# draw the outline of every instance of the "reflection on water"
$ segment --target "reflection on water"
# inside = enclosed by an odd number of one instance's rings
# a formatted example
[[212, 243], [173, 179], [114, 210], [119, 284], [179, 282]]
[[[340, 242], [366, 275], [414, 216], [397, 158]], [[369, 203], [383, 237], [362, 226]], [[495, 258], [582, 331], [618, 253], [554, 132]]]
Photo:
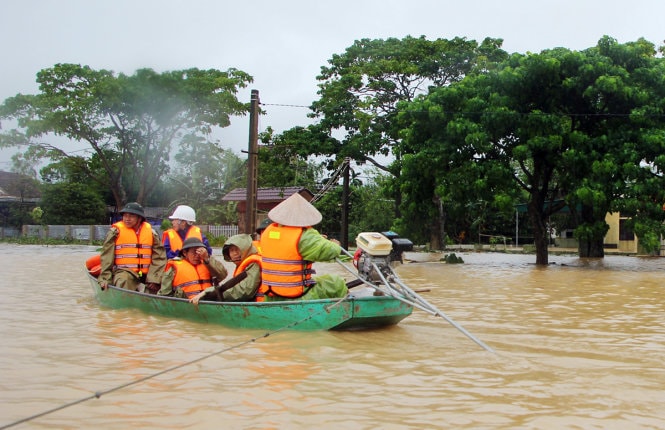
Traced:
[[[16, 428], [216, 428], [378, 428], [646, 428], [665, 428], [665, 391], [665, 328], [663, 324], [662, 282], [665, 259], [609, 256], [601, 260], [585, 260], [570, 256], [550, 256], [551, 265], [536, 268], [534, 255], [461, 254], [466, 264], [411, 263], [397, 269], [402, 279], [413, 288], [428, 288], [422, 296], [497, 352], [488, 353], [443, 320], [417, 310], [396, 327], [364, 332], [278, 332], [264, 338], [264, 332], [238, 330], [149, 316], [133, 310], [102, 309], [93, 301], [81, 266], [95, 248], [0, 245], [0, 255], [4, 261], [0, 318], [4, 331], [0, 377], [0, 426], [102, 392], [102, 396], [36, 419]], [[317, 269], [348, 275], [338, 265], [326, 264]], [[171, 368], [154, 378], [114, 390]], [[207, 355], [212, 357], [182, 366]]]

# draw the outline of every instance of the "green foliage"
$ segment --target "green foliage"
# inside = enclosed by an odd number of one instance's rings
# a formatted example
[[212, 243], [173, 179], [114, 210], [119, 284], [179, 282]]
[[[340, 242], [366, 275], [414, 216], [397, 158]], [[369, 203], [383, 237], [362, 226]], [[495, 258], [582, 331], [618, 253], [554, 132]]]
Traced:
[[31, 212], [31, 216], [34, 223], [37, 224], [41, 224], [44, 212], [43, 211], [40, 207], [35, 207]]
[[360, 162], [370, 161], [383, 170], [389, 170], [372, 160], [373, 156], [390, 154], [397, 142], [397, 131], [393, 123], [398, 103], [413, 100], [416, 95], [425, 93], [429, 86], [444, 86], [460, 80], [480, 63], [484, 67], [506, 55], [500, 48], [502, 40], [486, 38], [481, 44], [463, 38], [427, 40], [424, 36], [419, 38], [408, 36], [402, 39], [391, 38], [370, 40], [366, 39], [358, 40], [342, 54], [334, 55], [329, 61], [329, 66], [323, 67], [320, 76], [320, 99], [313, 103], [314, 116], [321, 119], [320, 125], [325, 130], [345, 129], [346, 135], [342, 145], [332, 148], [337, 157], [349, 157]]
[[173, 227], [172, 223], [170, 219], [167, 218], [163, 220], [160, 226], [162, 232], [164, 232], [172, 228]]
[[[435, 205], [437, 198], [448, 207], [464, 202], [470, 207], [481, 201], [490, 202], [472, 225], [485, 226], [486, 213], [500, 208], [507, 210], [509, 201], [520, 195], [515, 191], [518, 186], [528, 197], [529, 216], [537, 250], [537, 264], [547, 264], [547, 219], [562, 206], [547, 203], [565, 198], [578, 224], [577, 237], [583, 241], [601, 242], [607, 228], [603, 219], [614, 203], [624, 198], [634, 208], [645, 209], [636, 202], [648, 196], [649, 205], [663, 200], [663, 172], [658, 165], [663, 148], [662, 137], [665, 124], [662, 109], [665, 82], [654, 77], [663, 70], [663, 58], [654, 58], [653, 45], [643, 40], [622, 45], [605, 36], [595, 47], [579, 52], [558, 48], [535, 54], [513, 54], [495, 68], [468, 75], [461, 81], [433, 89], [428, 96], [418, 98], [411, 103], [402, 105], [398, 117], [402, 130], [402, 151], [413, 155], [404, 157], [402, 188], [408, 200], [403, 210], [406, 219], [427, 222], [428, 216], [436, 216]], [[434, 199], [425, 195], [427, 189], [435, 191]], [[641, 112], [661, 113], [642, 117]], [[594, 252], [602, 247], [587, 246]], [[430, 209], [416, 206], [416, 201]]]
[[[358, 180], [353, 180], [349, 192], [349, 208], [348, 243], [353, 244], [359, 232], [375, 231], [380, 232], [393, 229], [394, 216], [392, 210], [393, 204], [391, 200], [386, 198], [382, 184], [387, 177], [377, 174], [369, 184], [363, 186]], [[323, 233], [341, 240], [339, 236], [341, 230], [342, 210], [342, 186], [333, 188], [315, 202], [315, 206], [323, 214], [323, 221], [315, 228]]]
[[450, 253], [452, 254], [446, 254], [442, 259], [445, 263], [450, 264], [462, 264], [464, 263], [463, 258], [456, 255], [455, 253]]
[[[395, 121], [399, 103], [413, 100], [416, 95], [425, 93], [430, 86], [444, 85], [458, 81], [477, 67], [484, 69], [491, 68], [493, 62], [507, 55], [500, 48], [502, 40], [486, 38], [481, 44], [461, 38], [428, 40], [423, 37], [415, 38], [409, 36], [402, 39], [364, 39], [357, 41], [343, 53], [334, 55], [317, 78], [320, 82], [319, 99], [312, 104], [312, 117], [319, 119], [317, 123], [306, 128], [297, 127], [271, 139], [276, 146], [287, 147], [289, 156], [297, 155], [305, 158], [312, 155], [328, 156], [327, 168], [332, 171], [347, 157], [362, 165], [369, 164], [398, 179], [387, 188], [391, 191], [389, 199], [393, 201], [392, 213], [397, 213], [401, 199], [399, 177], [401, 173], [401, 160], [403, 151], [398, 144], [401, 138]], [[343, 141], [331, 137], [343, 133]], [[294, 162], [293, 158], [287, 157], [289, 166]], [[281, 176], [285, 176], [279, 168], [274, 170]], [[382, 161], [387, 155], [389, 162]]]
[[21, 228], [22, 225], [32, 223], [32, 209], [34, 208], [34, 204], [0, 203], [0, 225], [8, 227]]
[[[73, 64], [58, 64], [51, 68], [41, 70], [36, 77], [41, 91], [36, 95], [17, 95], [6, 100], [0, 108], [0, 118], [15, 119], [19, 127], [0, 133], [0, 147], [27, 146], [26, 159], [49, 158], [55, 163], [69, 158], [88, 179], [111, 191], [115, 204], [119, 207], [127, 200], [128, 190], [123, 178], [130, 178], [132, 200], [145, 203], [169, 169], [168, 163], [172, 145], [187, 144], [189, 139], [210, 134], [213, 127], [227, 127], [231, 116], [244, 114], [248, 109], [248, 105], [238, 102], [236, 92], [252, 81], [251, 76], [234, 68], [227, 71], [191, 69], [158, 73], [150, 69], [140, 69], [130, 76]], [[73, 157], [65, 150], [49, 143], [45, 137], [53, 134], [88, 144], [97, 160]]]
[[81, 183], [62, 183], [58, 184], [45, 184], [42, 191], [41, 208], [43, 212], [42, 220], [44, 224], [88, 224], [92, 225], [105, 223], [106, 210], [105, 205], [98, 195]]
[[327, 136], [302, 127], [297, 127], [274, 137], [271, 130], [261, 137], [270, 144], [259, 148], [259, 166], [258, 170], [259, 176], [258, 181], [261, 187], [302, 186], [314, 191], [322, 174], [322, 167], [318, 164], [309, 160], [309, 156], [319, 154], [325, 140], [329, 140]]
[[183, 140], [183, 145], [179, 147], [179, 151], [175, 157], [177, 163], [168, 181], [171, 195], [177, 196], [174, 200], [169, 202], [168, 207], [174, 207], [180, 204], [185, 204], [195, 208], [197, 216], [197, 223], [202, 224], [229, 223], [235, 220], [235, 214], [229, 216], [229, 204], [221, 201], [222, 197], [233, 189], [239, 187], [246, 187], [246, 179], [247, 175], [245, 162], [231, 151], [220, 147], [219, 142], [212, 142], [199, 137], [191, 137]]
[[660, 242], [662, 237], [665, 236], [665, 225], [664, 223], [654, 219], [647, 219], [643, 217], [638, 217], [633, 219], [631, 223], [633, 227], [634, 233], [638, 236], [640, 245], [647, 254], [659, 255], [661, 243]]
[[226, 236], [222, 235], [218, 236], [210, 235], [206, 235], [211, 246], [212, 247], [222, 247], [228, 238]]

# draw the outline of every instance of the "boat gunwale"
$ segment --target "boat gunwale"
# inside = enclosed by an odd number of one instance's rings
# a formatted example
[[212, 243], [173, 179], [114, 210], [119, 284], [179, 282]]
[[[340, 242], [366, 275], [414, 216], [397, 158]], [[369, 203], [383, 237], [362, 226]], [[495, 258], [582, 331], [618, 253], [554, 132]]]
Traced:
[[[369, 296], [348, 294], [348, 295], [343, 297], [306, 300], [281, 300], [258, 302], [243, 302], [239, 301], [235, 302], [224, 302], [201, 300], [198, 305], [205, 304], [215, 306], [238, 306], [242, 307], [251, 306], [282, 306], [286, 305], [317, 304], [335, 303], [342, 301], [400, 301], [400, 299], [393, 297], [384, 295], [378, 296], [375, 295]], [[124, 289], [113, 285], [107, 285], [109, 290], [115, 291], [119, 294], [133, 295], [158, 300], [171, 301], [189, 303], [189, 299], [169, 296], [158, 295], [137, 291]], [[100, 289], [96, 294], [104, 294], [104, 290]], [[91, 280], [95, 279], [90, 274]]]
[[[137, 309], [147, 313], [184, 319], [194, 321], [212, 323], [231, 328], [266, 329], [273, 329], [272, 324], [253, 323], [245, 324], [245, 318], [253, 311], [259, 312], [258, 321], [264, 321], [273, 312], [281, 313], [281, 310], [295, 312], [306, 312], [310, 317], [321, 312], [334, 317], [327, 321], [315, 318], [312, 323], [298, 326], [297, 330], [357, 330], [372, 329], [397, 325], [402, 320], [411, 315], [414, 307], [397, 298], [386, 295], [374, 295], [360, 296], [352, 294], [343, 297], [308, 300], [283, 300], [260, 302], [230, 302], [202, 301], [195, 305], [185, 298], [171, 297], [124, 289], [111, 285], [105, 290], [101, 289], [95, 277], [87, 272], [93, 292], [93, 299], [102, 306], [113, 309]], [[233, 314], [242, 315], [239, 321], [231, 321], [217, 320], [214, 315], [221, 313], [229, 315]], [[164, 313], [154, 306], [161, 308], [166, 305], [170, 310]], [[284, 321], [284, 327], [291, 325]], [[383, 312], [375, 312], [378, 307]], [[192, 308], [191, 313], [185, 309]]]

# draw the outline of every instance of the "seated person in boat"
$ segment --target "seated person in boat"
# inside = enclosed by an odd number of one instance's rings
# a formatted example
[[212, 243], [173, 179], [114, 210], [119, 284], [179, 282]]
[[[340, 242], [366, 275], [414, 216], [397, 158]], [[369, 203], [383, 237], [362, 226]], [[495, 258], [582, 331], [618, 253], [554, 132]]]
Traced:
[[[225, 261], [233, 262], [236, 267], [233, 274], [233, 278], [226, 283], [219, 287], [212, 286], [201, 292], [189, 301], [197, 305], [200, 300], [232, 302], [231, 301], [249, 302], [254, 301], [258, 289], [261, 282], [261, 258], [253, 244], [252, 237], [247, 234], [240, 234], [230, 237], [225, 243], [222, 250]], [[246, 273], [239, 282], [234, 282], [234, 279], [240, 279], [240, 273]], [[224, 289], [224, 285], [229, 285], [229, 289]]]
[[182, 298], [192, 298], [207, 288], [212, 286], [219, 280], [224, 279], [227, 275], [227, 271], [221, 262], [209, 255], [205, 246], [201, 240], [193, 237], [185, 240], [180, 251], [180, 257], [168, 260], [158, 295], [171, 296]]
[[344, 279], [337, 275], [330, 274], [313, 277], [312, 262], [332, 261], [340, 255], [341, 248], [337, 240], [329, 240], [312, 227], [322, 221], [322, 215], [315, 207], [299, 194], [295, 193], [271, 210], [268, 215], [272, 222], [261, 235], [260, 243], [262, 260], [262, 282], [257, 295], [257, 301], [271, 300], [316, 299], [344, 297], [348, 292]]
[[263, 231], [273, 222], [269, 219], [271, 218], [266, 218], [260, 223], [259, 227], [257, 227], [255, 235], [255, 239], [253, 240], [253, 244], [254, 246], [257, 250], [260, 255], [261, 253], [260, 242], [260, 238]]
[[120, 212], [122, 220], [114, 224], [109, 231], [103, 243], [100, 262], [101, 271], [97, 281], [103, 290], [110, 284], [121, 288], [137, 291], [144, 283], [146, 289], [153, 292], [158, 291], [166, 262], [166, 254], [158, 234], [154, 231], [146, 220], [143, 208], [140, 204], [133, 202], [127, 204]]
[[212, 250], [207, 238], [200, 228], [194, 225], [196, 221], [196, 213], [192, 207], [184, 205], [178, 205], [173, 213], [169, 218], [173, 227], [165, 231], [162, 236], [162, 240], [168, 259], [179, 257], [179, 253], [182, 247], [184, 241], [188, 238], [193, 237], [197, 238], [203, 243], [207, 250], [209, 255], [212, 255]]

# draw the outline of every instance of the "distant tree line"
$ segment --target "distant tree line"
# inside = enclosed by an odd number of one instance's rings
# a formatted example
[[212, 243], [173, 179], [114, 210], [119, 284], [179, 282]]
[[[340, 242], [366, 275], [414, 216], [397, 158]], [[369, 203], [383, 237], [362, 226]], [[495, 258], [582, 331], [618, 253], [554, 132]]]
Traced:
[[[547, 246], [552, 221], [575, 230], [581, 256], [602, 257], [606, 212], [618, 212], [631, 218], [630, 224], [644, 246], [655, 249], [664, 231], [665, 107], [665, 66], [660, 49], [644, 39], [622, 44], [605, 35], [594, 47], [579, 51], [559, 48], [524, 54], [504, 52], [501, 39], [487, 38], [480, 43], [462, 38], [429, 40], [419, 37], [358, 40], [320, 69], [318, 99], [311, 103], [312, 124], [274, 133], [270, 127], [261, 135], [259, 187], [303, 185], [315, 191], [346, 158], [365, 168], [352, 173], [349, 238], [364, 230], [391, 230], [440, 250], [446, 243], [471, 241], [481, 233], [512, 235], [516, 204], [527, 203], [528, 227], [536, 248], [536, 264], [548, 264]], [[7, 124], [0, 134], [0, 146], [22, 148], [14, 159], [15, 169], [27, 174], [41, 159], [51, 161], [41, 170], [43, 222], [66, 223], [101, 220], [106, 205], [120, 206], [130, 199], [148, 205], [172, 207], [183, 202], [196, 208], [202, 223], [235, 222], [235, 206], [221, 203], [221, 195], [246, 183], [245, 161], [211, 138], [213, 128], [229, 126], [232, 117], [247, 114], [250, 104], [237, 101], [237, 91], [252, 82], [252, 76], [235, 68], [224, 71], [191, 69], [159, 73], [145, 68], [130, 76], [73, 64], [59, 64], [38, 73], [39, 94], [10, 97], [0, 107], [0, 118]], [[335, 188], [316, 203], [325, 216], [319, 228], [327, 232], [339, 231], [341, 192]], [[55, 135], [89, 145], [88, 154], [69, 153], [52, 142]], [[565, 206], [571, 213], [565, 220], [556, 214]]]

